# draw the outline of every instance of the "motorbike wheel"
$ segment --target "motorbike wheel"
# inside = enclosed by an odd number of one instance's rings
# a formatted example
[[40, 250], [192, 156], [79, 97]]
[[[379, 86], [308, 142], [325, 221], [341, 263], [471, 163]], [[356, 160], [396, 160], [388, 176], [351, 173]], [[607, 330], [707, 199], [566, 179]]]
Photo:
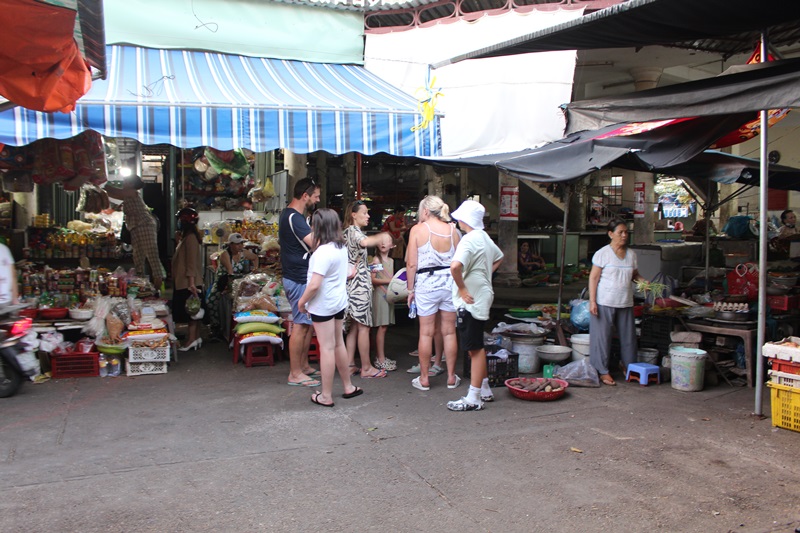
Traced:
[[22, 382], [22, 376], [9, 362], [2, 358], [0, 358], [0, 398], [4, 398], [12, 396], [16, 393]]

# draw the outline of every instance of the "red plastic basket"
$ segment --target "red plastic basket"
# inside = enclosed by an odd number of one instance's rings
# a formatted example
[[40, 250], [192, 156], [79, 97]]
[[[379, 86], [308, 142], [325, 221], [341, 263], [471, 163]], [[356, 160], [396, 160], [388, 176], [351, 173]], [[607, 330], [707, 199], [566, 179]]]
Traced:
[[511, 381], [519, 381], [529, 383], [539, 383], [547, 378], [527, 378], [521, 377], [519, 378], [512, 378], [505, 381], [505, 384], [511, 394], [516, 397], [524, 400], [535, 401], [552, 401], [560, 398], [565, 394], [566, 390], [569, 385], [567, 381], [555, 378], [548, 378], [552, 382], [554, 381], [560, 384], [562, 388], [558, 391], [542, 392], [536, 392], [524, 390], [514, 386], [509, 383]]
[[54, 379], [88, 377], [98, 377], [99, 373], [98, 352], [78, 353], [71, 352], [62, 354], [51, 354], [51, 374]]
[[800, 375], [800, 363], [796, 363], [788, 361], [781, 360], [774, 358], [769, 358], [772, 370], [792, 374]]

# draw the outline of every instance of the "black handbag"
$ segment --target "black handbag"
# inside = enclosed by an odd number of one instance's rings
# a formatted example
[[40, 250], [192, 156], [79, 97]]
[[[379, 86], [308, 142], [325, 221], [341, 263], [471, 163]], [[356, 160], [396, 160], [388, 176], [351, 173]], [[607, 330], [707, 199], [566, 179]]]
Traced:
[[229, 280], [229, 276], [227, 272], [222, 272], [224, 273], [220, 273], [217, 279], [217, 288], [218, 292], [222, 292], [226, 290], [228, 286]]

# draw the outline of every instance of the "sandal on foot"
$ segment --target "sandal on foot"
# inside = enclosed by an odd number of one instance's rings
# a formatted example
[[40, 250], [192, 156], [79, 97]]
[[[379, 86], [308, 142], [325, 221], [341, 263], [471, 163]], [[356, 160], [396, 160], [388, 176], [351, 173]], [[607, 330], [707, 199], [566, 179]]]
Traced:
[[397, 369], [396, 361], [386, 358], [383, 362], [377, 361], [372, 365], [379, 369], [382, 369], [388, 371], [393, 371]]
[[287, 385], [292, 386], [318, 387], [322, 384], [319, 380], [312, 378], [307, 379], [299, 381], [300, 382], [287, 381]]
[[365, 374], [362, 371], [361, 376], [361, 378], [364, 379], [380, 378], [384, 378], [387, 376], [387, 372], [385, 370], [381, 369], [379, 370], [373, 374], [369, 375]]
[[457, 375], [455, 375], [455, 383], [451, 385], [452, 384], [448, 384], [447, 387], [449, 389], [454, 389], [460, 386], [461, 380], [459, 376]]
[[429, 376], [430, 376], [434, 377], [439, 375], [445, 371], [443, 368], [438, 365], [435, 364], [430, 367], [429, 372]]
[[483, 402], [478, 404], [474, 404], [469, 402], [466, 397], [462, 397], [462, 398], [456, 401], [451, 401], [447, 403], [447, 408], [452, 411], [468, 411], [483, 410], [484, 406]]
[[321, 406], [328, 407], [333, 407], [334, 403], [327, 404], [320, 401], [319, 398], [322, 394], [318, 392], [314, 392], [316, 393], [311, 397], [311, 401], [316, 404]]
[[426, 386], [422, 385], [420, 381], [420, 377], [419, 377], [412, 379], [412, 386], [417, 389], [423, 391], [428, 391], [430, 390], [430, 386]]
[[616, 383], [610, 375], [606, 374], [607, 375], [601, 375], [600, 377], [600, 381], [604, 384], [608, 386], [616, 386]]
[[351, 370], [350, 373], [351, 376], [359, 375], [361, 372], [361, 368], [357, 365], [349, 365], [349, 368], [355, 370]]
[[419, 363], [418, 365], [417, 363], [416, 365], [414, 365], [409, 369], [405, 372], [412, 374], [418, 374], [421, 372]]
[[362, 388], [355, 386], [354, 390], [351, 392], [342, 394], [342, 398], [348, 399], [353, 398], [362, 394], [363, 394], [364, 390]]

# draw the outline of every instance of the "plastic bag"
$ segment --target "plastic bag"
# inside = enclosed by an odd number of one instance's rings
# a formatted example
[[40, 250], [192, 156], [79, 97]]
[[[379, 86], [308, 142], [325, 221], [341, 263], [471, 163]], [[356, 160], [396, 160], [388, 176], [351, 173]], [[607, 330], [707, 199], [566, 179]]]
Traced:
[[572, 362], [564, 366], [555, 366], [553, 373], [553, 377], [565, 380], [572, 386], [585, 387], [600, 387], [599, 375], [597, 371], [589, 362], [587, 358], [580, 359], [582, 360]]
[[729, 218], [722, 231], [732, 238], [739, 239], [753, 238], [754, 237], [750, 229], [750, 223], [753, 217], [738, 215]]
[[401, 303], [407, 303], [408, 295], [406, 269], [402, 268], [395, 273], [387, 288], [385, 300], [390, 304]]
[[570, 306], [571, 304], [570, 320], [575, 326], [581, 330], [585, 331], [589, 330], [590, 324], [590, 319], [589, 300], [576, 300], [571, 301]]
[[192, 294], [187, 300], [185, 304], [185, 309], [188, 315], [192, 316], [197, 314], [201, 308], [201, 302], [200, 298], [196, 295]]

